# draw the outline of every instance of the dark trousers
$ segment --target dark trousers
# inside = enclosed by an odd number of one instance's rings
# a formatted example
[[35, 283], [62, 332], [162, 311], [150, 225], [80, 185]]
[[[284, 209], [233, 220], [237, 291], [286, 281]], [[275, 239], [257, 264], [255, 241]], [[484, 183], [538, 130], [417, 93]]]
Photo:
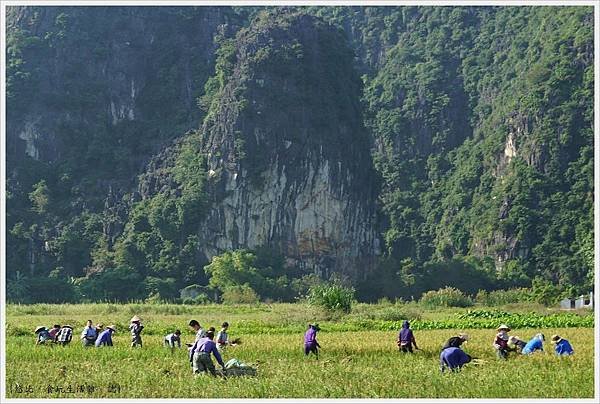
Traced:
[[211, 376], [216, 376], [216, 372], [215, 367], [212, 361], [209, 353], [203, 352], [195, 352], [193, 358], [192, 367], [193, 365], [193, 371], [196, 375], [202, 372], [210, 372]]
[[305, 344], [304, 348], [304, 352], [307, 357], [311, 352], [317, 357], [318, 360], [318, 348], [316, 344]]
[[138, 344], [141, 348], [142, 346], [142, 340], [140, 335], [136, 335], [138, 336], [132, 336], [131, 348], [132, 347], [136, 347]]
[[399, 351], [407, 353], [405, 352], [413, 353], [413, 351], [412, 344], [407, 344], [405, 345], [400, 345], [399, 347]]

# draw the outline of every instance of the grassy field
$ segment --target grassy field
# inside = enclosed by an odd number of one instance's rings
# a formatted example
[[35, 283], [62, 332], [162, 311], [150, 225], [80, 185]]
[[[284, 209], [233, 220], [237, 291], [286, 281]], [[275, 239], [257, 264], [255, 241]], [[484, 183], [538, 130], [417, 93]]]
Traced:
[[[284, 304], [234, 307], [216, 306], [118, 305], [98, 305], [34, 306], [7, 306], [7, 396], [15, 398], [100, 397], [198, 398], [203, 397], [293, 397], [335, 398], [344, 397], [384, 398], [419, 397], [441, 398], [516, 397], [592, 398], [594, 393], [594, 337], [592, 328], [545, 328], [541, 330], [548, 336], [558, 333], [571, 341], [576, 351], [574, 357], [558, 358], [550, 352], [526, 357], [514, 355], [506, 362], [498, 361], [491, 346], [495, 331], [488, 329], [452, 329], [415, 331], [417, 342], [422, 350], [413, 355], [397, 353], [395, 344], [396, 332], [369, 329], [355, 330], [357, 325], [378, 316], [393, 316], [394, 311], [422, 319], [449, 320], [465, 310], [453, 309], [427, 311], [411, 305], [357, 305], [350, 316], [326, 319], [316, 311], [303, 305]], [[227, 349], [223, 359], [235, 358], [258, 366], [258, 376], [218, 379], [207, 377], [193, 378], [185, 347], [173, 352], [161, 346], [163, 335], [177, 327], [184, 331], [182, 340], [192, 342], [193, 336], [185, 326], [191, 317], [198, 319], [204, 327], [217, 326], [224, 320], [231, 322], [230, 337], [242, 337], [243, 345]], [[114, 322], [118, 329], [114, 348], [84, 349], [76, 340], [68, 347], [47, 346], [35, 347], [32, 330], [38, 325], [72, 323], [77, 338], [87, 318], [106, 324]], [[451, 374], [439, 372], [439, 350], [445, 339], [460, 331], [467, 331], [471, 337], [465, 348], [468, 353], [483, 360], [480, 365], [469, 365], [459, 373]], [[302, 333], [306, 324], [313, 319], [319, 320], [322, 328], [318, 338], [323, 348], [319, 361], [304, 357], [302, 350]], [[140, 314], [145, 325], [143, 349], [130, 349], [126, 326], [132, 313]], [[510, 333], [528, 340], [538, 329], [517, 329]], [[527, 307], [520, 309], [544, 311], [542, 307]]]

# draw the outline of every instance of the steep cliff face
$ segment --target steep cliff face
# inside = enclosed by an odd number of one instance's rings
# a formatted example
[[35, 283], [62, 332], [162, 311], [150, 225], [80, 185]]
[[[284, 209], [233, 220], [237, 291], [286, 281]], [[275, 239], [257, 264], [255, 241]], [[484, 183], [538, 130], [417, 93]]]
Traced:
[[[8, 111], [7, 146], [9, 157], [18, 161], [25, 155], [43, 162], [78, 160], [111, 171], [105, 177], [114, 180], [131, 180], [151, 153], [156, 152], [169, 139], [199, 125], [201, 114], [195, 102], [211, 72], [214, 61], [214, 35], [220, 31], [226, 31], [235, 25], [235, 15], [231, 10], [216, 7], [206, 8], [94, 7], [93, 12], [87, 7], [8, 7], [9, 49], [10, 57], [8, 90], [11, 107]], [[118, 152], [104, 153], [100, 148], [111, 141]]]
[[341, 35], [322, 21], [306, 15], [271, 14], [238, 34], [230, 57], [233, 62], [231, 75], [218, 94], [203, 128], [203, 140], [213, 206], [206, 221], [206, 228], [201, 232], [203, 249], [208, 257], [229, 249], [266, 245], [277, 249], [295, 264], [325, 276], [334, 271], [355, 278], [372, 268], [377, 246], [375, 223], [373, 173], [369, 152], [369, 141], [362, 122], [359, 102], [361, 82], [352, 67], [352, 54]]

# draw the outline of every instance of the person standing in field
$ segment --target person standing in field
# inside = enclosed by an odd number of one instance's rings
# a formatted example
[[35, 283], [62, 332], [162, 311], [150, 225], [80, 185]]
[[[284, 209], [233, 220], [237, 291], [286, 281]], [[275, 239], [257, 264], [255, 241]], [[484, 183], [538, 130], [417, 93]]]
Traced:
[[410, 324], [408, 320], [405, 320], [400, 331], [398, 335], [397, 343], [400, 352], [408, 352], [413, 353], [413, 345], [416, 350], [418, 349], [414, 335], [410, 328]]
[[64, 325], [60, 330], [57, 335], [56, 338], [56, 342], [61, 345], [64, 346], [68, 345], [71, 342], [73, 333], [72, 326], [68, 325]]
[[508, 353], [510, 349], [508, 345], [509, 336], [508, 333], [510, 329], [507, 325], [503, 324], [497, 328], [498, 333], [497, 333], [494, 341], [493, 346], [496, 350], [497, 355], [499, 359], [506, 360], [508, 356]]
[[92, 320], [87, 320], [87, 322], [86, 326], [83, 330], [81, 336], [82, 345], [85, 347], [94, 346], [97, 336], [96, 328], [93, 325], [93, 324]]
[[36, 345], [42, 345], [46, 344], [47, 341], [52, 341], [52, 339], [50, 335], [48, 330], [43, 326], [39, 326], [35, 329], [34, 333], [37, 334], [36, 343]]
[[442, 350], [452, 347], [459, 348], [464, 342], [468, 341], [469, 337], [467, 334], [461, 333], [456, 336], [454, 336], [448, 339], [445, 343], [442, 348]]
[[217, 349], [214, 340], [214, 332], [210, 331], [207, 332], [205, 337], [201, 338], [195, 342], [190, 351], [190, 361], [192, 362], [193, 372], [196, 375], [205, 372], [210, 372], [211, 376], [216, 376], [216, 371], [210, 355], [212, 353], [215, 358], [224, 371], [225, 365]]
[[181, 345], [181, 338], [180, 340], [181, 331], [179, 330], [174, 331], [176, 332], [167, 335], [164, 339], [164, 345], [169, 347], [173, 349], [174, 347], [175, 349], [175, 343], [180, 349]]
[[571, 355], [575, 352], [569, 341], [563, 338], [558, 335], [553, 335], [551, 338], [551, 343], [554, 345], [555, 353], [560, 356], [567, 355]]
[[458, 347], [451, 346], [442, 350], [440, 356], [440, 369], [443, 373], [446, 368], [452, 371], [458, 371], [467, 363], [471, 362], [472, 358]]
[[53, 342], [56, 342], [58, 333], [62, 327], [60, 326], [62, 325], [55, 324], [49, 332], [49, 334]]
[[131, 333], [131, 347], [135, 347], [137, 346], [142, 347], [141, 333], [144, 327], [141, 323], [141, 320], [136, 314], [130, 321], [129, 329]]
[[305, 356], [308, 356], [311, 352], [315, 355], [317, 360], [319, 356], [318, 353], [318, 348], [322, 348], [321, 347], [316, 338], [316, 335], [320, 328], [318, 324], [309, 324], [308, 329], [305, 334], [304, 339], [304, 350]]
[[545, 341], [545, 337], [542, 333], [538, 333], [525, 345], [521, 352], [522, 354], [526, 355], [534, 353], [536, 351], [543, 351], [543, 342]]
[[115, 331], [115, 326], [113, 325], [109, 325], [105, 330], [101, 332], [96, 340], [95, 345], [96, 347], [107, 346], [113, 346], [112, 335]]
[[206, 332], [201, 326], [198, 321], [193, 319], [194, 320], [190, 320], [189, 325], [190, 329], [195, 333], [195, 341], [205, 337], [206, 336]]

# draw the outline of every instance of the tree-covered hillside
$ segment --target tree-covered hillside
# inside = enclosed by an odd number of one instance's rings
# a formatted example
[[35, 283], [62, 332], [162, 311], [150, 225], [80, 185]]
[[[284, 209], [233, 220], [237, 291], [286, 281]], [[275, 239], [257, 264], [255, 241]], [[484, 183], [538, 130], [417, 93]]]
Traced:
[[419, 296], [427, 290], [453, 285], [466, 292], [528, 286], [554, 296], [587, 292], [593, 285], [593, 9], [589, 7], [310, 7], [290, 8], [204, 7], [9, 7], [7, 17], [7, 288], [10, 301], [175, 299], [183, 287], [213, 299], [216, 285], [237, 286], [264, 299], [292, 300], [311, 286], [328, 278], [355, 284], [360, 299]]

